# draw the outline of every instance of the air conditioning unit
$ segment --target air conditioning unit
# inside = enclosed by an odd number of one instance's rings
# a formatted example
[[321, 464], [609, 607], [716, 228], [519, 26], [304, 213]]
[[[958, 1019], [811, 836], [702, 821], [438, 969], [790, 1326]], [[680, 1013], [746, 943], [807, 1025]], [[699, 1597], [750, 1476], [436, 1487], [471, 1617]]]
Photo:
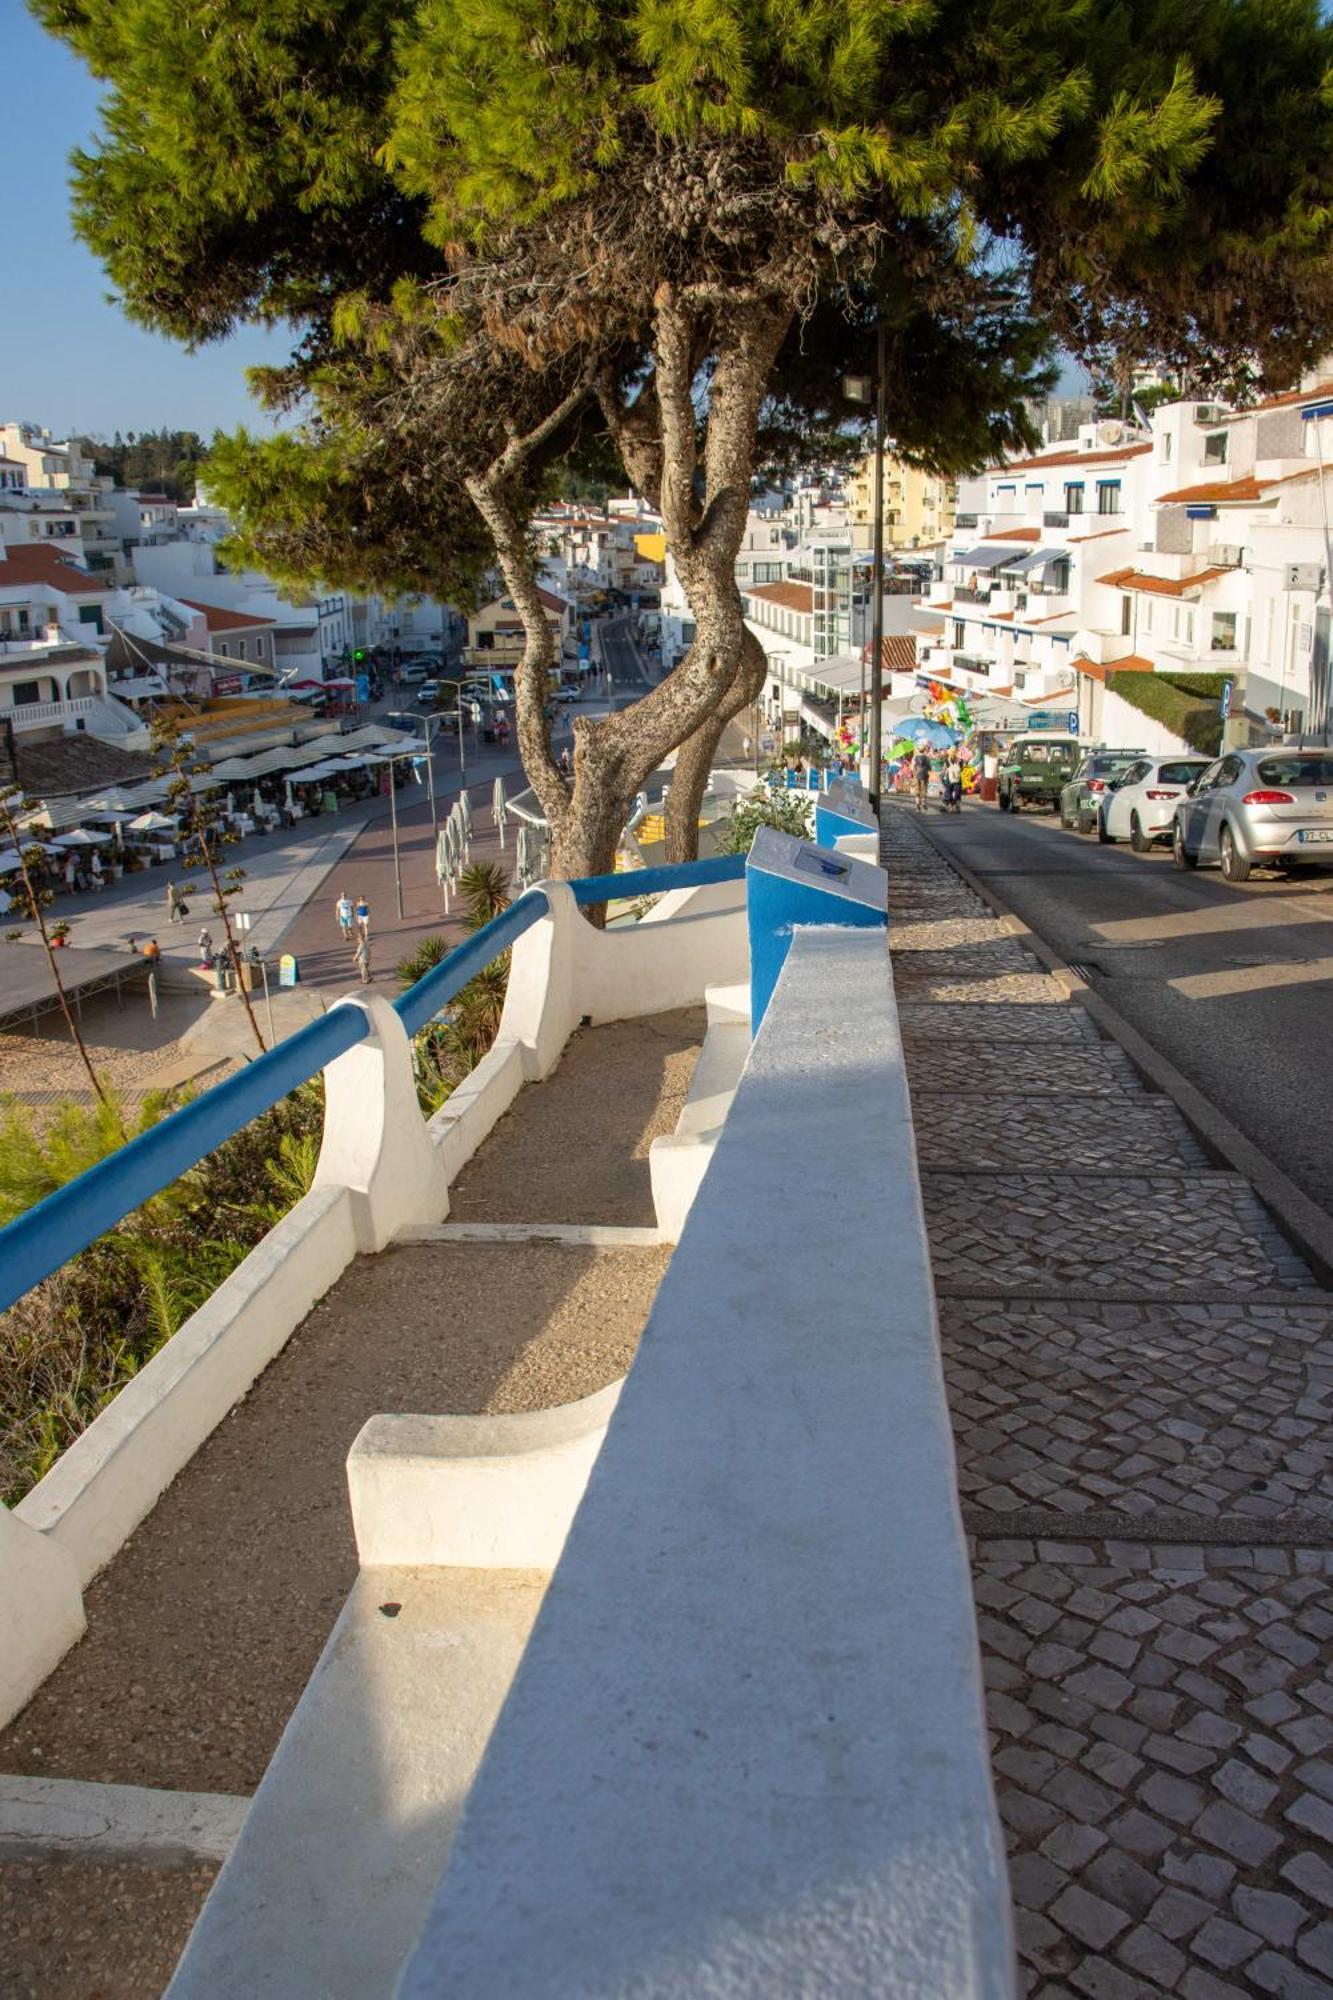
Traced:
[[1201, 403], [1194, 407], [1194, 421], [1200, 425], [1210, 425], [1218, 423], [1225, 419], [1227, 412], [1224, 406], [1211, 403]]
[[1323, 567], [1317, 564], [1290, 564], [1285, 567], [1285, 579], [1284, 588], [1289, 591], [1308, 591], [1317, 592], [1321, 589], [1323, 580]]
[[1244, 560], [1244, 548], [1240, 545], [1221, 544], [1211, 546], [1207, 552], [1207, 560], [1210, 566], [1241, 567]]
[[1099, 444], [1106, 446], [1115, 446], [1123, 441], [1125, 434], [1125, 426], [1121, 421], [1113, 420], [1101, 423], [1096, 431]]

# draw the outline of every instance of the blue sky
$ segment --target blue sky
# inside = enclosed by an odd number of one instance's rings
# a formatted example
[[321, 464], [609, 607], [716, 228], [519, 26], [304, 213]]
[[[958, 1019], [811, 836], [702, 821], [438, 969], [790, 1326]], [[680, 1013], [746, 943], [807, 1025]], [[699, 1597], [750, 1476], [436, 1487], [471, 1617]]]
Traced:
[[0, 320], [0, 419], [36, 420], [58, 433], [106, 434], [163, 427], [195, 429], [208, 438], [214, 429], [265, 421], [246, 392], [244, 370], [253, 364], [284, 358], [284, 339], [252, 330], [195, 354], [134, 326], [107, 297], [109, 283], [95, 257], [74, 237], [69, 217], [68, 155], [96, 129], [97, 84], [63, 44], [44, 34], [19, 0], [0, 0], [0, 72], [4, 80], [6, 170], [0, 177], [0, 267], [6, 274], [8, 294]]

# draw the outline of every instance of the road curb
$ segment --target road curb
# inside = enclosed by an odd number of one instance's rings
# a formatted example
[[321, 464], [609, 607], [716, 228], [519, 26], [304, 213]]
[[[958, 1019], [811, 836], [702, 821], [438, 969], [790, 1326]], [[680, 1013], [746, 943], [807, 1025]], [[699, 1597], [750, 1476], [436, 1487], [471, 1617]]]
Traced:
[[914, 820], [924, 837], [960, 878], [1008, 928], [1008, 935], [1019, 936], [1047, 970], [1087, 1012], [1105, 1036], [1119, 1046], [1149, 1084], [1172, 1101], [1210, 1154], [1246, 1179], [1292, 1243], [1308, 1261], [1322, 1285], [1333, 1288], [1333, 1217], [1312, 1200], [1168, 1059], [1149, 1043], [1101, 993], [1097, 992], [936, 836], [924, 814]]

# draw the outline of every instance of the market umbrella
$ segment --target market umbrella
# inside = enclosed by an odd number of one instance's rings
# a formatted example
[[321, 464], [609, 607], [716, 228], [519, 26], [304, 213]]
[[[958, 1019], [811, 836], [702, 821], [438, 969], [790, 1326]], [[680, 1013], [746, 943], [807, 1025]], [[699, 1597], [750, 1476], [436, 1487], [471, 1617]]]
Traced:
[[895, 741], [909, 739], [932, 748], [946, 748], [961, 740], [961, 732], [945, 725], [922, 717], [908, 717], [896, 727]]
[[151, 810], [140, 815], [130, 822], [130, 830], [136, 832], [176, 831], [176, 819]]
[[507, 816], [503, 779], [497, 775], [494, 781], [492, 799], [493, 822], [498, 832], [502, 851], [505, 844], [505, 831]]
[[59, 848], [68, 848], [90, 846], [99, 846], [106, 843], [112, 836], [108, 833], [95, 833], [79, 828], [54, 838], [51, 844]]

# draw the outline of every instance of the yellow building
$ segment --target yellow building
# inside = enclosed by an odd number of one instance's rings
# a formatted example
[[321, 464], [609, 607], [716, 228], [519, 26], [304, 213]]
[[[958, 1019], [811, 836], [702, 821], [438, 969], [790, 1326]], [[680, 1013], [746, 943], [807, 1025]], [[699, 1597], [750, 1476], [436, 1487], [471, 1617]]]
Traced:
[[[951, 535], [955, 525], [956, 483], [908, 465], [886, 450], [884, 462], [883, 516], [885, 548], [906, 549], [933, 544]], [[866, 549], [872, 545], [874, 454], [868, 454], [849, 474], [846, 486], [848, 519], [855, 548]]]

